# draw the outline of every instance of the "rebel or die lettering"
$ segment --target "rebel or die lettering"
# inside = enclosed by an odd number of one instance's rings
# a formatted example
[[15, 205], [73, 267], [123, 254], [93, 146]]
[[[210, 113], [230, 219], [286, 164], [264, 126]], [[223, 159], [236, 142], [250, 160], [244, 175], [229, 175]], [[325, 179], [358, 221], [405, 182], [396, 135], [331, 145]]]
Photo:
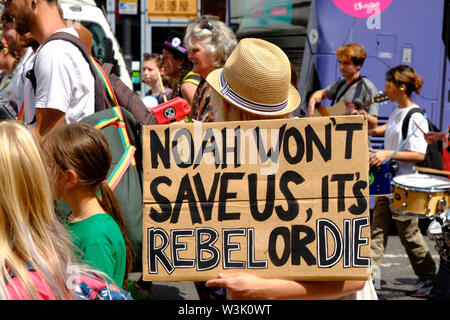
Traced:
[[[222, 246], [218, 248], [217, 243], [220, 236], [218, 232], [212, 228], [204, 228], [171, 230], [172, 237], [163, 229], [159, 228], [152, 228], [147, 230], [148, 248], [148, 273], [155, 274], [159, 272], [158, 267], [160, 264], [169, 275], [177, 268], [194, 268], [198, 271], [208, 271], [218, 266], [221, 261], [224, 269], [267, 269], [269, 263], [265, 260], [255, 260], [255, 232], [253, 228], [235, 228], [222, 230]], [[240, 244], [235, 240], [232, 239], [235, 237], [246, 237], [247, 261], [237, 261], [231, 259], [231, 252], [241, 250]], [[179, 259], [179, 253], [189, 251], [185, 242], [180, 242], [183, 237], [195, 237], [195, 255], [189, 258]], [[173, 253], [168, 256], [168, 252]]]
[[[339, 263], [345, 268], [365, 268], [370, 267], [370, 258], [361, 255], [361, 248], [368, 244], [368, 239], [362, 236], [363, 229], [369, 227], [368, 218], [344, 219], [343, 226], [337, 226], [333, 221], [326, 219], [318, 219], [316, 230], [306, 225], [293, 225], [289, 227], [278, 227], [272, 230], [267, 241], [268, 260], [255, 256], [255, 243], [265, 239], [255, 239], [255, 228], [230, 228], [224, 229], [220, 232], [213, 228], [175, 229], [171, 231], [171, 236], [164, 230], [160, 228], [151, 228], [147, 230], [148, 247], [148, 274], [156, 274], [161, 272], [158, 267], [162, 267], [168, 275], [178, 269], [194, 269], [199, 272], [213, 269], [221, 264], [223, 270], [266, 269], [271, 265], [279, 267], [288, 264], [293, 267], [305, 265], [323, 268], [329, 268]], [[245, 254], [246, 260], [240, 260], [232, 259], [232, 252], [246, 250]], [[188, 250], [187, 243], [193, 243], [185, 238], [194, 238], [195, 250]], [[180, 253], [186, 255], [187, 251], [193, 253], [190, 257], [180, 258]], [[246, 245], [243, 249], [238, 239], [242, 239]], [[277, 247], [282, 247], [281, 253], [277, 251]]]

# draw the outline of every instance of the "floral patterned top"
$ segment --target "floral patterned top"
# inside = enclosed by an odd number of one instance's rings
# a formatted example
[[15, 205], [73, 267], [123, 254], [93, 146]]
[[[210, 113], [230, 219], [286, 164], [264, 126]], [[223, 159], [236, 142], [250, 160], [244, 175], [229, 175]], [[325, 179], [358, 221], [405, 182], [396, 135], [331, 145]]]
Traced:
[[203, 122], [215, 122], [217, 115], [218, 107], [211, 104], [210, 98], [211, 88], [207, 82], [203, 79], [202, 79], [197, 89], [194, 97], [193, 104], [191, 112], [189, 116], [191, 119]]

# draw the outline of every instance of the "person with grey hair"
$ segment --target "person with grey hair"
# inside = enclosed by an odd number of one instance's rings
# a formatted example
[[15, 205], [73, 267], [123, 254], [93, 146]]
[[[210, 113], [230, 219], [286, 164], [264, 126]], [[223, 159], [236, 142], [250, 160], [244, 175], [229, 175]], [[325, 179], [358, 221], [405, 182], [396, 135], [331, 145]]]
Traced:
[[235, 34], [226, 24], [219, 20], [217, 16], [203, 15], [188, 22], [184, 41], [188, 52], [188, 58], [193, 64], [193, 72], [200, 74], [202, 78], [196, 92], [189, 117], [192, 120], [207, 122], [215, 121], [217, 113], [217, 106], [211, 104], [210, 97], [210, 87], [205, 80], [209, 73], [216, 69], [221, 68], [237, 44], [237, 40]]

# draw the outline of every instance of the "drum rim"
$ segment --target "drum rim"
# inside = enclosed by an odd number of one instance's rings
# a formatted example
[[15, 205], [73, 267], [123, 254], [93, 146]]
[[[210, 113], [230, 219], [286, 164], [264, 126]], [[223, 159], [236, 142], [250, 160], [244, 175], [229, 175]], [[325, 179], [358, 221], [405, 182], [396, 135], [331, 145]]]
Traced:
[[412, 213], [405, 211], [397, 209], [392, 206], [391, 209], [391, 211], [399, 215], [404, 216], [415, 218], [425, 218], [430, 219], [436, 217], [440, 215], [440, 213], [436, 214], [422, 214]]
[[423, 192], [434, 192], [432, 193], [441, 192], [448, 192], [450, 191], [450, 179], [446, 178], [445, 181], [449, 180], [449, 185], [440, 187], [438, 186], [432, 186], [429, 188], [406, 185], [397, 181], [403, 177], [414, 176], [431, 177], [436, 178], [440, 181], [441, 177], [443, 182], [445, 177], [444, 177], [427, 174], [418, 173], [416, 172], [417, 173], [408, 174], [404, 174], [393, 176], [391, 184], [394, 186], [399, 186], [403, 187], [408, 190], [418, 191]]
[[450, 187], [444, 188], [434, 187], [434, 186], [429, 189], [430, 188], [417, 187], [409, 186], [396, 182], [392, 181], [391, 184], [392, 182], [393, 187], [397, 187], [401, 189], [403, 189], [407, 191], [415, 191], [433, 193], [447, 193], [450, 191]]

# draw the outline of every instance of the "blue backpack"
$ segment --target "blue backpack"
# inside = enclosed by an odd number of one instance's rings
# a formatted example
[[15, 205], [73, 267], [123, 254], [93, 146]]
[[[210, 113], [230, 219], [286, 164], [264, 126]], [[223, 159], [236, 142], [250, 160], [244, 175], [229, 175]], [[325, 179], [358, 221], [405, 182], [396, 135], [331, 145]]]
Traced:
[[75, 284], [73, 291], [78, 299], [83, 300], [133, 300], [133, 299], [130, 293], [110, 282], [102, 278], [95, 278], [79, 275], [81, 276], [76, 277], [72, 283]]

